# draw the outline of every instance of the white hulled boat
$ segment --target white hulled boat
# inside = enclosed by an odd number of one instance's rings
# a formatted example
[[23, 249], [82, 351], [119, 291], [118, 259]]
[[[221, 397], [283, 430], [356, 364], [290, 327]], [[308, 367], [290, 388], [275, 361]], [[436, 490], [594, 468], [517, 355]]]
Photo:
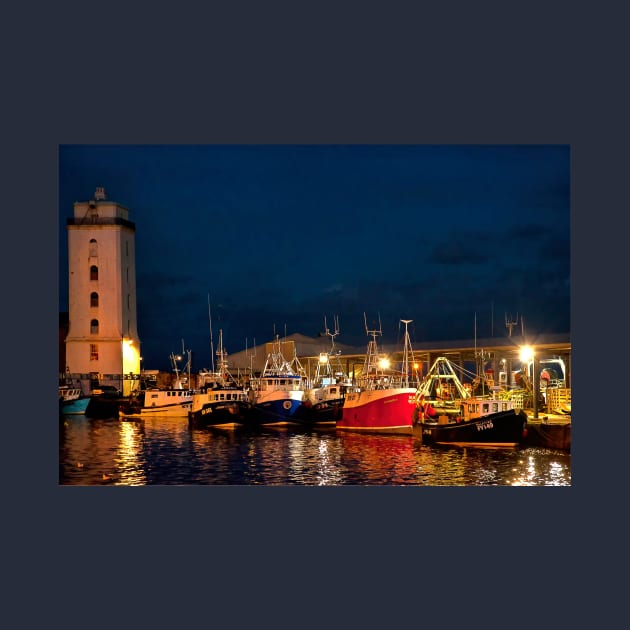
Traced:
[[[119, 405], [119, 416], [123, 418], [144, 418], [152, 416], [166, 416], [187, 418], [192, 405], [194, 391], [188, 387], [184, 388], [183, 377], [179, 369], [178, 363], [183, 357], [171, 353], [170, 358], [175, 374], [175, 381], [172, 388], [154, 388], [133, 392], [128, 400]], [[186, 351], [188, 376], [186, 380], [186, 385], [190, 385], [191, 350]]]

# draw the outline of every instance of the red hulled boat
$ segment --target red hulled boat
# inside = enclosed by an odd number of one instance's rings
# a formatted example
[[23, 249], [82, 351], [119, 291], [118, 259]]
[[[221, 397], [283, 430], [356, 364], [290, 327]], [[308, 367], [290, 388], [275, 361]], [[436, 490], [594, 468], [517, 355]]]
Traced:
[[367, 352], [362, 372], [355, 386], [346, 395], [342, 412], [342, 418], [336, 422], [336, 429], [381, 433], [413, 433], [413, 413], [415, 406], [415, 394], [417, 385], [413, 383], [410, 371], [410, 359], [413, 364], [413, 358], [407, 325], [411, 320], [401, 320], [405, 325], [404, 345], [402, 366], [400, 371], [391, 370], [385, 358], [379, 354], [376, 337], [381, 334], [380, 330], [366, 330], [372, 338], [368, 343]]

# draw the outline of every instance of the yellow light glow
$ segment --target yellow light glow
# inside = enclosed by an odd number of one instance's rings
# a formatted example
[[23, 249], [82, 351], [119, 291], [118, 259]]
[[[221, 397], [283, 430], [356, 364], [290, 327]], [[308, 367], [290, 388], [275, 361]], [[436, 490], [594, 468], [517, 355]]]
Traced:
[[[123, 375], [138, 374], [140, 373], [140, 355], [139, 346], [134, 345], [133, 339], [122, 339], [122, 357], [121, 370]], [[125, 377], [122, 382], [122, 387], [121, 387], [123, 395], [128, 395], [133, 383], [131, 379]]]
[[386, 369], [390, 367], [390, 361], [386, 358], [381, 358], [378, 363], [380, 368], [382, 369]]
[[534, 349], [530, 346], [522, 346], [520, 349], [520, 355], [519, 355], [521, 362], [525, 363], [531, 361], [534, 356]]
[[319, 355], [319, 363], [323, 364], [328, 363], [328, 357], [327, 355], [322, 353], [322, 354]]
[[418, 363], [414, 363], [413, 365], [413, 369], [417, 370], [419, 366], [419, 364]]

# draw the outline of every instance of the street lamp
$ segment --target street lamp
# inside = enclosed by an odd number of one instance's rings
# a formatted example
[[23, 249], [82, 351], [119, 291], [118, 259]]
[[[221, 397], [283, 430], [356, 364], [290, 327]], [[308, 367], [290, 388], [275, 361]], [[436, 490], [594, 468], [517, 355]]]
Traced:
[[[121, 341], [122, 363], [121, 368], [122, 372], [121, 377], [121, 391], [123, 395], [129, 395], [130, 391], [124, 391], [124, 386], [125, 380], [134, 381], [138, 378], [141, 370], [140, 363], [141, 361], [139, 344], [135, 344], [133, 339], [123, 337]], [[134, 389], [134, 384], [129, 382], [128, 390]]]
[[[520, 349], [520, 354], [519, 356], [522, 363], [526, 365], [526, 372], [528, 377], [531, 377], [532, 389], [533, 417], [536, 421], [538, 418], [539, 405], [538, 403], [540, 387], [540, 378], [538, 358], [533, 347], [529, 346], [522, 346]], [[532, 367], [531, 376], [530, 376], [529, 369], [530, 363]]]
[[534, 357], [534, 349], [530, 346], [521, 346], [519, 354], [520, 361], [523, 363], [529, 363]]

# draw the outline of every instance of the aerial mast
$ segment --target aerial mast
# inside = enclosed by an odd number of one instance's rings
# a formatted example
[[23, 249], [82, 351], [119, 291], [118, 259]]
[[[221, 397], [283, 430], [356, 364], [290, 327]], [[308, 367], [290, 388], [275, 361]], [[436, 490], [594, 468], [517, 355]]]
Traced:
[[408, 332], [408, 324], [414, 320], [405, 320], [401, 320], [401, 322], [405, 324], [404, 346], [403, 355], [403, 366], [402, 364], [403, 381], [402, 383], [403, 387], [409, 387], [409, 354], [411, 353], [413, 362], [413, 353]]

